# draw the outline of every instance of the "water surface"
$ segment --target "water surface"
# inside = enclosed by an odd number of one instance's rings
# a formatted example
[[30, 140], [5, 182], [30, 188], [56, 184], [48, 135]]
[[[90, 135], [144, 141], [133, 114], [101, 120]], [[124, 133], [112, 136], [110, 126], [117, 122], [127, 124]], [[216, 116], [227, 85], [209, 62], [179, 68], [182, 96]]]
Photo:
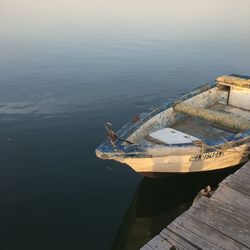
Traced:
[[[0, 249], [119, 249], [126, 246], [135, 227], [131, 226], [137, 217], [128, 215], [135, 203], [140, 207], [139, 217], [153, 221], [150, 231], [143, 222], [136, 243], [130, 249], [136, 248], [156, 233], [166, 224], [187, 208], [198, 190], [209, 183], [215, 184], [228, 173], [216, 174], [214, 178], [195, 176], [182, 179], [174, 178], [157, 181], [146, 180], [122, 164], [100, 160], [95, 157], [94, 150], [105, 138], [103, 121], [112, 121], [116, 130], [134, 115], [166, 100], [171, 100], [188, 91], [223, 74], [234, 73], [249, 75], [250, 57], [250, 21], [249, 12], [250, 4], [249, 0], [231, 1], [203, 1], [193, 0], [188, 2], [163, 0], [155, 1], [130, 0], [126, 1], [102, 0], [9, 1], [1, 0], [0, 5], [0, 196]], [[158, 193], [164, 189], [163, 202], [159, 199], [150, 207], [152, 193]], [[153, 219], [155, 214], [163, 214], [164, 220]]]

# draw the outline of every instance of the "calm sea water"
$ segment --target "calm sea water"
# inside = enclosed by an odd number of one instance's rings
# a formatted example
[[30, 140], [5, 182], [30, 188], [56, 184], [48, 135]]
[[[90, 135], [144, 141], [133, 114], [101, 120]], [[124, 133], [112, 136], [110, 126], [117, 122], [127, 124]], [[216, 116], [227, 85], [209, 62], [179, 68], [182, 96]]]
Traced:
[[117, 129], [134, 115], [168, 99], [172, 99], [220, 75], [231, 73], [250, 75], [250, 4], [248, 0], [230, 1], [205, 0], [179, 1], [161, 0], [157, 1], [73, 0], [14, 1], [0, 0], [0, 7], [0, 249], [137, 249], [189, 206], [197, 191], [209, 184], [214, 185], [231, 172], [225, 171], [206, 175], [174, 176], [157, 180], [143, 178], [122, 164], [96, 159], [94, 149], [105, 139], [104, 122], [111, 121]]

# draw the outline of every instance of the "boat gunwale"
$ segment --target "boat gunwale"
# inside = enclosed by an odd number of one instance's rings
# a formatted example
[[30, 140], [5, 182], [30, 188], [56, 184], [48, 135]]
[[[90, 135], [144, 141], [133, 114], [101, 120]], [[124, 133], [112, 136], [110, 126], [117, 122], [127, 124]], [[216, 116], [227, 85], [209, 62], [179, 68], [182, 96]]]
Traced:
[[157, 107], [152, 110], [152, 106], [148, 112], [143, 112], [138, 115], [139, 119], [138, 122], [136, 122], [130, 121], [121, 127], [116, 133], [119, 137], [126, 138], [132, 134], [134, 132], [143, 124], [148, 121], [155, 116], [159, 114], [165, 110], [172, 107], [173, 106], [194, 96], [202, 93], [217, 86], [217, 82], [215, 81], [211, 81], [213, 82], [209, 82], [204, 85], [197, 87], [193, 89], [188, 93], [184, 95], [182, 95], [178, 98], [173, 101], [166, 101], [161, 104]]
[[[122, 126], [116, 133], [118, 138], [126, 139], [140, 127], [140, 126], [165, 110], [174, 106], [175, 105], [192, 97], [202, 93], [219, 85], [216, 80], [214, 80], [196, 88], [195, 88], [188, 93], [177, 98], [177, 100], [171, 101], [167, 101], [150, 111], [139, 114], [139, 120], [136, 122], [131, 121]], [[97, 150], [104, 152], [108, 154], [110, 159], [117, 156], [122, 158], [131, 157], [141, 158], [142, 157], [152, 158], [153, 156], [148, 154], [147, 151], [148, 148], [152, 148], [156, 145], [153, 146], [149, 144], [139, 145], [141, 144], [130, 144], [124, 145], [124, 141], [117, 139], [111, 143], [107, 138], [104, 143], [99, 146]], [[215, 140], [217, 139], [208, 140], [210, 139], [201, 140], [201, 142], [211, 147], [215, 147], [214, 151], [216, 151], [216, 147], [220, 148], [221, 147], [230, 144], [230, 146], [239, 145], [243, 144], [250, 141], [250, 130], [247, 130], [241, 133], [232, 134], [222, 139]], [[193, 143], [189, 143], [171, 144], [162, 143], [160, 146], [172, 148], [185, 147], [197, 147]]]

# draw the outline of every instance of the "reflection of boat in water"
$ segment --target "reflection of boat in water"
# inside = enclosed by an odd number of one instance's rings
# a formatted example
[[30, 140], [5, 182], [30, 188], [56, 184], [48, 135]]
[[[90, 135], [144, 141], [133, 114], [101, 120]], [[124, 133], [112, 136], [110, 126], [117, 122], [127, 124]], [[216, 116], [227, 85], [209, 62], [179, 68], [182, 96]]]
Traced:
[[136, 171], [144, 175], [149, 174], [182, 173], [208, 171], [225, 168], [246, 162], [248, 158], [250, 142], [250, 77], [233, 75], [216, 78], [218, 80], [207, 84], [191, 92], [172, 103], [166, 102], [161, 106], [148, 113], [143, 113], [125, 125], [116, 133], [111, 129], [111, 124], [105, 125], [111, 139], [105, 142], [96, 149], [97, 156], [103, 159], [112, 159], [126, 164]]
[[157, 234], [166, 226], [182, 213], [188, 209], [198, 192], [207, 185], [214, 187], [223, 179], [228, 175], [238, 169], [236, 168], [217, 171], [215, 175], [213, 172], [203, 173], [194, 173], [186, 175], [177, 175], [161, 178], [148, 178], [144, 177], [138, 186], [132, 201], [124, 217], [123, 222], [115, 238], [112, 249], [115, 250], [136, 250], [148, 242], [151, 238]]

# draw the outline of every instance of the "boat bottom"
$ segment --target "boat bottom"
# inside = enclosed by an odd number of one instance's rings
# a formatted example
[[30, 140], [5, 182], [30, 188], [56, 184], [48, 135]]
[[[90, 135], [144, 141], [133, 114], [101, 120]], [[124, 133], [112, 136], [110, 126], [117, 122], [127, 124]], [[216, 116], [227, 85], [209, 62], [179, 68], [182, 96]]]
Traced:
[[192, 172], [184, 173], [178, 172], [174, 173], [158, 172], [137, 172], [140, 174], [145, 177], [150, 178], [160, 178], [178, 176], [189, 176], [187, 177], [202, 175], [200, 174], [208, 175], [212, 174], [212, 175], [216, 174], [220, 174], [229, 173], [233, 172], [239, 169], [244, 163], [242, 163], [234, 166], [230, 166], [226, 168], [213, 170], [208, 171]]

